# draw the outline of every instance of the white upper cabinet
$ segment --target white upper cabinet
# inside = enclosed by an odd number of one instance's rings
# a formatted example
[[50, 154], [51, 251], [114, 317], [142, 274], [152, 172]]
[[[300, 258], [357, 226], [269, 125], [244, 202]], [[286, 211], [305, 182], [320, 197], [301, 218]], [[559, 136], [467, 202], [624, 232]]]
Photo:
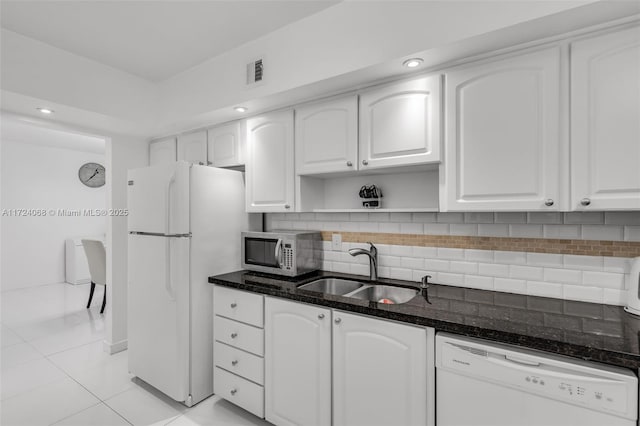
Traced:
[[375, 168], [431, 163], [440, 161], [441, 75], [435, 75], [376, 88], [361, 94], [359, 115], [360, 133], [359, 138], [360, 170]]
[[207, 164], [207, 135], [205, 130], [179, 135], [177, 142], [177, 157], [178, 161], [185, 161], [196, 164]]
[[244, 135], [241, 133], [245, 123], [241, 121], [231, 123], [212, 128], [208, 130], [208, 140], [207, 144], [208, 160], [208, 164], [217, 167], [227, 167], [238, 166], [244, 164], [243, 151]]
[[265, 303], [265, 419], [278, 426], [296, 425], [331, 426], [331, 310], [323, 308], [267, 297]]
[[293, 110], [288, 110], [269, 113], [259, 116], [247, 119], [247, 147], [248, 153], [246, 169], [246, 211], [251, 212], [285, 212], [294, 211], [294, 153]]
[[357, 96], [353, 96], [301, 106], [295, 110], [295, 133], [296, 173], [300, 175], [357, 170], [358, 122], [358, 109]]
[[152, 166], [162, 164], [172, 163], [176, 161], [177, 157], [176, 148], [176, 138], [173, 137], [152, 141], [149, 146], [149, 165]]
[[428, 424], [428, 411], [433, 409], [433, 394], [428, 399], [428, 374], [434, 374], [428, 371], [427, 349], [434, 347], [427, 342], [427, 329], [416, 327], [334, 311], [333, 316], [333, 396], [334, 426], [365, 425], [369, 426], [408, 425], [419, 425], [423, 426]]
[[640, 209], [640, 28], [636, 27], [571, 43], [571, 210]]
[[441, 209], [455, 211], [562, 210], [560, 168], [562, 151], [560, 131], [560, 49], [555, 47], [520, 55], [457, 68], [446, 74], [446, 113], [447, 133], [445, 145], [445, 169], [441, 176]]

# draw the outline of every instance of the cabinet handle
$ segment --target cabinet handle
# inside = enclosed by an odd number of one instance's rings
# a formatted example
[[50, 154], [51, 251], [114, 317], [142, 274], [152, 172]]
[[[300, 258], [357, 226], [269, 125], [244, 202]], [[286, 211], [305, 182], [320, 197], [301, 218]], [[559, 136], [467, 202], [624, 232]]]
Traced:
[[580, 202], [581, 205], [584, 206], [589, 206], [591, 204], [591, 200], [588, 198], [583, 198]]
[[337, 324], [341, 323], [341, 318], [337, 318], [333, 321]]
[[362, 164], [366, 166], [367, 164], [368, 166], [368, 161], [366, 160], [362, 160]]
[[235, 395], [237, 393], [237, 389], [232, 389], [230, 392], [231, 395]]
[[235, 339], [237, 337], [237, 333], [231, 333], [230, 337], [233, 339]]
[[354, 164], [350, 161], [347, 161], [346, 164], [348, 167], [352, 167], [353, 165]]
[[546, 199], [548, 200], [545, 200], [544, 204], [547, 206], [553, 206], [554, 204], [554, 200], [550, 199]]
[[236, 366], [238, 364], [238, 360], [234, 360], [231, 362], [232, 366]]
[[231, 309], [232, 308], [236, 308], [237, 307], [237, 303], [234, 302], [230, 304]]
[[322, 319], [326, 316], [325, 315], [321, 313], [321, 314], [318, 315], [319, 320], [320, 319]]
[[288, 204], [287, 203], [284, 207], [286, 208], [284, 209], [290, 209], [290, 205]]

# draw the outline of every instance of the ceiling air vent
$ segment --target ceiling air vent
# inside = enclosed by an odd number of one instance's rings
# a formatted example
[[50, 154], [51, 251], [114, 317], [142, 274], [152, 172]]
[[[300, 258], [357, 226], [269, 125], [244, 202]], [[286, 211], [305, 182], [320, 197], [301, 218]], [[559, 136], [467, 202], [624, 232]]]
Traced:
[[263, 79], [263, 74], [264, 70], [263, 59], [258, 59], [247, 64], [247, 85], [261, 82]]

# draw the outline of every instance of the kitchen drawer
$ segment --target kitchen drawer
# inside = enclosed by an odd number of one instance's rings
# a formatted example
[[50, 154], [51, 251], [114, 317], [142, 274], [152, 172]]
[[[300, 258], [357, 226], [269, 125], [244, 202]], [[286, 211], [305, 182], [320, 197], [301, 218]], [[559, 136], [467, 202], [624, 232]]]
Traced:
[[214, 370], [214, 393], [219, 396], [241, 407], [259, 417], [264, 419], [264, 388], [261, 386], [226, 371], [217, 367]]
[[214, 314], [259, 327], [263, 327], [263, 311], [263, 296], [218, 286], [214, 286]]
[[219, 316], [214, 316], [214, 336], [215, 340], [252, 353], [260, 356], [264, 356], [264, 330]]
[[264, 359], [244, 351], [240, 350], [219, 342], [215, 342], [214, 347], [214, 357], [215, 365], [259, 384], [264, 385]]

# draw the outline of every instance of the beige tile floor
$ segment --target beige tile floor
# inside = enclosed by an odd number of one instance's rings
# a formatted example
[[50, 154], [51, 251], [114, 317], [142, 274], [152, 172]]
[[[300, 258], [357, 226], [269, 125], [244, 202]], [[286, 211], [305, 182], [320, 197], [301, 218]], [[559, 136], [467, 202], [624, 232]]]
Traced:
[[88, 285], [75, 286], [62, 283], [1, 292], [0, 364], [0, 422], [3, 426], [26, 425], [30, 426], [43, 425], [169, 425], [176, 426], [219, 425], [247, 426], [269, 424], [223, 400], [214, 396], [191, 408], [179, 404], [129, 374], [127, 368], [127, 351], [109, 355], [102, 350], [105, 328], [103, 316], [99, 314], [102, 297], [101, 287], [97, 288], [91, 309], [87, 310], [85, 306], [89, 291]]

